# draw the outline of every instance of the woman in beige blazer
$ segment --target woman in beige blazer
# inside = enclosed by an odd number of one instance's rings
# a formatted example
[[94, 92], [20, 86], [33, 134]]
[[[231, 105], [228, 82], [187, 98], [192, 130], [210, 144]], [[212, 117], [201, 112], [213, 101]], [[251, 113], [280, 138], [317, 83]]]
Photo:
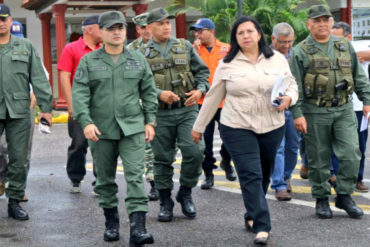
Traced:
[[270, 181], [270, 174], [273, 169], [275, 156], [284, 133], [284, 110], [297, 101], [298, 95], [297, 85], [293, 77], [288, 77], [285, 95], [277, 98], [280, 102], [280, 106], [272, 106], [271, 101], [271, 93], [275, 82], [279, 77], [291, 74], [286, 58], [281, 54], [272, 50], [267, 43], [259, 23], [252, 17], [243, 16], [236, 20], [231, 31], [231, 48], [229, 54], [220, 62], [215, 74], [212, 86], [206, 97], [192, 131], [193, 140], [197, 143], [201, 138], [207, 124], [211, 120], [221, 101], [225, 98], [225, 103], [221, 113], [220, 133], [225, 146], [231, 156], [237, 171], [244, 202], [247, 211], [244, 216], [246, 228], [258, 234], [254, 240], [254, 244], [267, 244], [271, 227], [268, 205], [265, 197]]

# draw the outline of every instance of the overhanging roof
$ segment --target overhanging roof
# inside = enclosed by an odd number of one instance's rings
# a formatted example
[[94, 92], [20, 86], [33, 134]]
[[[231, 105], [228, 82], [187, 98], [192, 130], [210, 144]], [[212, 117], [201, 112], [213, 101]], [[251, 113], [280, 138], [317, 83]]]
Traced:
[[97, 10], [114, 9], [124, 10], [129, 9], [132, 5], [137, 4], [146, 4], [154, 0], [136, 0], [138, 1], [130, 0], [23, 0], [22, 7], [29, 10], [34, 10], [37, 14], [42, 13], [51, 12], [52, 5], [57, 4], [67, 4], [67, 10], [80, 10], [85, 12], [89, 12], [89, 11], [93, 12]]

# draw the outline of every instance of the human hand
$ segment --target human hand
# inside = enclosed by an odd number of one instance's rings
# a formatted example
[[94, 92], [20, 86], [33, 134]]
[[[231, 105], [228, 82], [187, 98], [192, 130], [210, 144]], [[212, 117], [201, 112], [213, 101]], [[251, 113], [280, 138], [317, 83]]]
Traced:
[[99, 137], [98, 139], [97, 135], [101, 135], [100, 131], [98, 129], [95, 124], [88, 124], [84, 129], [84, 134], [86, 138], [86, 139], [90, 140], [95, 141], [95, 142], [99, 140]]
[[364, 117], [367, 117], [370, 112], [370, 106], [368, 105], [364, 105], [363, 108], [363, 113]]
[[193, 46], [196, 50], [200, 49], [201, 43], [200, 38], [199, 40], [198, 38], [194, 40]]
[[151, 142], [154, 138], [155, 134], [154, 126], [151, 124], [146, 124], [145, 127], [145, 139], [146, 143], [147, 143]]
[[296, 129], [300, 132], [304, 134], [307, 134], [307, 125], [305, 117], [301, 116], [303, 117], [301, 117], [294, 119], [294, 125]]
[[165, 90], [163, 90], [160, 95], [159, 98], [162, 101], [168, 104], [174, 104], [172, 103], [176, 102], [180, 100], [180, 97], [176, 94], [171, 91]]
[[280, 105], [275, 108], [280, 112], [285, 110], [288, 109], [291, 103], [291, 97], [286, 95], [282, 96], [280, 96], [275, 99], [280, 100], [281, 100], [281, 101]]
[[202, 133], [200, 133], [196, 131], [192, 130], [192, 133], [191, 133], [193, 141], [197, 144], [199, 143], [199, 142], [202, 138]]
[[39, 113], [38, 121], [40, 122], [40, 119], [44, 118], [49, 124], [50, 128], [52, 125], [52, 117], [51, 113]]
[[193, 90], [189, 92], [184, 95], [189, 96], [185, 102], [184, 105], [187, 106], [191, 106], [197, 104], [198, 100], [202, 97], [202, 93], [201, 90]]

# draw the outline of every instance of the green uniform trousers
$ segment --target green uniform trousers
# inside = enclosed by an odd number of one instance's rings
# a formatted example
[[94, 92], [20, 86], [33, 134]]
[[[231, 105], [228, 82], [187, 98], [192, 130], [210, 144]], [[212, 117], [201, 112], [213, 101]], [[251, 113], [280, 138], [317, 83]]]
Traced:
[[180, 185], [191, 188], [197, 185], [202, 170], [201, 165], [203, 161], [204, 142], [202, 141], [197, 144], [193, 142], [191, 135], [192, 128], [198, 114], [198, 106], [192, 106], [190, 107], [185, 107], [169, 110], [158, 110], [157, 117], [157, 125], [155, 129], [156, 135], [152, 143], [152, 147], [155, 159], [154, 164], [154, 181], [157, 189], [173, 189], [173, 168], [172, 164], [175, 160], [176, 150], [176, 143], [181, 151], [182, 157], [180, 177]]
[[27, 158], [28, 150], [28, 145], [30, 136], [30, 132], [31, 122], [29, 117], [23, 118], [11, 119], [7, 113], [6, 120], [0, 120], [0, 135], [2, 135], [5, 129], [6, 140], [8, 147], [8, 154], [9, 160], [7, 173], [6, 178], [8, 182], [8, 186], [6, 190], [6, 196], [9, 198], [21, 200], [25, 194], [25, 190], [27, 181], [28, 167], [28, 162]]
[[333, 150], [339, 161], [339, 171], [337, 175], [336, 186], [336, 193], [349, 195], [353, 193], [357, 178], [361, 156], [360, 154], [357, 130], [357, 120], [353, 109], [348, 109], [337, 111], [333, 108], [328, 108], [328, 113], [304, 113], [307, 123], [307, 134], [305, 135], [306, 149], [309, 167], [308, 175], [312, 188], [312, 196], [315, 198], [321, 198], [328, 197], [331, 193], [331, 188], [329, 183], [331, 160], [331, 150]]
[[118, 199], [116, 195], [118, 191], [118, 187], [115, 181], [116, 175], [117, 163], [118, 155], [121, 158], [124, 170], [124, 176], [126, 181], [127, 187], [125, 202], [126, 210], [128, 214], [135, 212], [148, 212], [148, 198], [144, 189], [143, 178], [145, 154], [145, 140], [144, 133], [139, 133], [128, 136], [123, 136], [120, 140], [102, 139], [96, 142], [89, 141], [89, 145], [91, 148], [95, 168], [97, 177], [95, 191], [99, 196], [99, 206], [103, 208], [111, 208], [118, 205]]

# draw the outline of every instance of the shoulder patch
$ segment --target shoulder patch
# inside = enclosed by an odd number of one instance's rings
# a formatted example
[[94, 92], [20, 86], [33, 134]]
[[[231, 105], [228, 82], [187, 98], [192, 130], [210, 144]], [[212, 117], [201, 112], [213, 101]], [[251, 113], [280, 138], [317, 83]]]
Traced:
[[82, 68], [78, 68], [76, 71], [74, 78], [78, 80], [81, 80], [79, 79], [83, 78], [84, 74], [84, 72]]

